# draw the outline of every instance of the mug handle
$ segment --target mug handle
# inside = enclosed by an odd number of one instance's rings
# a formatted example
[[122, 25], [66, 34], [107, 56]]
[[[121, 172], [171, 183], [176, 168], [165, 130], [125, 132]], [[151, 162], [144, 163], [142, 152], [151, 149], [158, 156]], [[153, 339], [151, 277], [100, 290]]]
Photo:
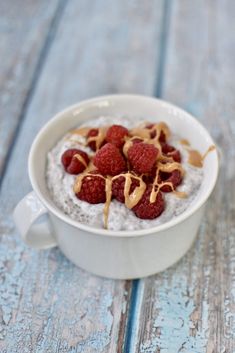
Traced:
[[13, 213], [13, 218], [22, 238], [26, 244], [34, 248], [39, 249], [45, 249], [53, 247], [57, 245], [56, 241], [52, 234], [52, 231], [50, 227], [50, 223], [48, 221], [44, 216], [48, 217], [47, 210], [43, 205], [36, 195], [34, 191], [32, 191], [23, 198], [18, 204], [15, 209]]

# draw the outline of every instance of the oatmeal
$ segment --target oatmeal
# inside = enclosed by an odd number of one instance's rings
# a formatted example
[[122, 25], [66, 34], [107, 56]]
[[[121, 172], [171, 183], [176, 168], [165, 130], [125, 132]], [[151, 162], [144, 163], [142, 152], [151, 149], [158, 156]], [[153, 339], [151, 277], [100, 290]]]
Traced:
[[67, 133], [48, 154], [48, 160], [46, 173], [48, 189], [56, 206], [73, 219], [84, 224], [97, 228], [107, 228], [111, 230], [135, 230], [154, 227], [170, 220], [185, 211], [197, 196], [203, 177], [203, 171], [202, 166], [205, 155], [201, 156], [199, 152], [192, 150], [187, 140], [173, 134], [165, 123], [148, 123], [143, 119], [127, 117], [99, 117], [84, 124]]

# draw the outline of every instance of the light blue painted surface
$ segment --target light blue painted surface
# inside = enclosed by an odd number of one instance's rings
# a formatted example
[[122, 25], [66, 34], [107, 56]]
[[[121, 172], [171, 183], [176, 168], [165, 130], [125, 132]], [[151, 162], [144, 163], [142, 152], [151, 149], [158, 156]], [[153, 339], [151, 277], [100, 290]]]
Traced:
[[[156, 76], [155, 68], [158, 58], [158, 49], [148, 43], [158, 43], [160, 28], [155, 24], [160, 22], [162, 1], [149, 0], [148, 5], [141, 3], [121, 1], [109, 3], [103, 0], [97, 4], [90, 0], [70, 0], [64, 10], [57, 31], [53, 36], [49, 35], [51, 41], [40, 69], [40, 74], [33, 86], [30, 98], [23, 110], [23, 121], [17, 135], [10, 162], [5, 172], [0, 195], [0, 225], [1, 235], [0, 254], [3, 263], [0, 269], [0, 278], [2, 282], [1, 299], [4, 321], [0, 322], [0, 352], [12, 353], [41, 352], [49, 353], [82, 352], [86, 353], [107, 352], [115, 352], [122, 347], [129, 304], [128, 300], [131, 289], [131, 282], [104, 280], [86, 273], [74, 266], [57, 250], [36, 252], [23, 245], [14, 229], [11, 217], [14, 206], [30, 189], [27, 173], [27, 155], [34, 137], [43, 124], [57, 111], [74, 102], [95, 95], [120, 91], [151, 94]], [[138, 70], [142, 65], [146, 70]], [[16, 121], [19, 116], [15, 115]]]
[[[57, 250], [39, 252], [28, 249], [16, 238], [11, 240], [12, 250], [9, 250], [9, 239], [3, 235], [0, 251], [1, 261], [0, 265], [2, 282], [0, 289], [0, 303], [3, 313], [3, 321], [0, 327], [0, 348], [3, 340], [8, 352], [14, 353], [23, 352], [31, 352], [34, 346], [34, 352], [38, 353], [47, 352], [102, 352], [110, 342], [111, 331], [114, 324], [111, 309], [113, 305], [113, 291], [116, 287], [115, 282], [107, 280], [101, 280], [82, 271], [74, 266]], [[80, 289], [88, 286], [85, 297]], [[7, 241], [7, 247], [2, 243]]]
[[22, 2], [15, 0], [8, 2], [1, 2], [0, 7], [0, 54], [1, 58], [0, 71], [0, 110], [1, 114], [0, 119], [0, 181], [8, 150], [10, 149], [14, 138], [14, 135], [17, 130], [19, 121], [22, 117], [26, 102], [32, 90], [33, 82], [35, 81], [38, 70], [40, 60], [42, 59], [43, 50], [42, 49], [47, 38], [48, 31], [50, 27], [59, 2], [64, 0], [52, 0], [49, 2], [45, 0], [40, 0], [28, 1], [24, 5], [24, 11], [22, 11]]
[[209, 130], [223, 151], [221, 171], [217, 187], [210, 200], [198, 240], [192, 250], [177, 266], [151, 279], [147, 279], [139, 287], [141, 299], [136, 317], [138, 322], [133, 329], [132, 352], [158, 352], [171, 353], [180, 352], [195, 353], [235, 352], [234, 288], [235, 284], [234, 268], [235, 260], [235, 219], [234, 215], [235, 181], [234, 154], [235, 150], [234, 117], [235, 106], [233, 93], [235, 89], [232, 58], [235, 48], [235, 24], [231, 17], [235, 7], [234, 1], [218, 1], [216, 4], [200, 0], [196, 2], [184, 1], [174, 1], [168, 50], [166, 73], [164, 84], [164, 98], [189, 109], [196, 114], [200, 114], [199, 119]]
[[[164, 353], [215, 353], [234, 353], [235, 331], [235, 243], [235, 230], [233, 209], [229, 207], [234, 204], [234, 166], [230, 163], [220, 185], [229, 187], [230, 192], [226, 195], [219, 189], [211, 202], [199, 239], [191, 252], [175, 267], [155, 277], [139, 281], [134, 304], [127, 300], [131, 289], [122, 282], [115, 282], [94, 277], [76, 268], [57, 250], [38, 252], [25, 247], [19, 239], [10, 216], [14, 205], [30, 188], [26, 173], [26, 156], [33, 137], [41, 126], [55, 111], [79, 99], [95, 94], [122, 90], [150, 94], [153, 88], [157, 63], [158, 25], [161, 11], [143, 5], [139, 13], [136, 3], [132, 2], [126, 13], [117, 3], [103, 11], [100, 18], [90, 21], [90, 14], [99, 9], [86, 1], [71, 1], [62, 19], [59, 31], [35, 88], [35, 93], [29, 105], [1, 190], [1, 198], [0, 291], [1, 320], [0, 325], [0, 351], [5, 353], [32, 352], [40, 353], [115, 352], [122, 344], [123, 336], [119, 336], [120, 324], [125, 324], [132, 303], [133, 306], [129, 342], [130, 352], [153, 353], [160, 351]], [[211, 5], [200, 0], [200, 5], [185, 1], [172, 1], [173, 8], [170, 49], [166, 64], [167, 85], [162, 87], [167, 94], [167, 98], [187, 107], [193, 112], [204, 116], [205, 121], [221, 144], [229, 160], [234, 160], [234, 123], [231, 119], [234, 109], [234, 83], [231, 79], [233, 66], [232, 55], [223, 56], [224, 52], [229, 54], [233, 43], [228, 19], [234, 8], [232, 1], [220, 2], [212, 9]], [[218, 17], [218, 36], [219, 59], [216, 49], [210, 49], [215, 57], [206, 82], [206, 72], [201, 69], [208, 54], [205, 33], [208, 21], [212, 27], [215, 12]], [[198, 35], [203, 31], [203, 41], [197, 40], [198, 50], [191, 46], [194, 42], [188, 28], [190, 22]], [[85, 45], [98, 29], [95, 46]], [[77, 31], [78, 26], [84, 28], [89, 24], [89, 31]], [[183, 74], [190, 62], [190, 74]], [[108, 17], [110, 29], [103, 26]], [[198, 75], [205, 78], [202, 87]], [[224, 116], [225, 124], [218, 118], [219, 114]], [[97, 75], [102, 75], [106, 80], [97, 80]], [[215, 64], [220, 68], [220, 75], [217, 75]], [[212, 48], [215, 43], [214, 36], [210, 44]], [[71, 51], [69, 56], [66, 51], [68, 45]], [[159, 2], [153, 0], [152, 4], [159, 6]], [[216, 218], [222, 223], [216, 225]], [[185, 41], [182, 48], [182, 37]], [[121, 25], [120, 37], [118, 30]], [[74, 42], [74, 32], [77, 36]]]
[[[204, 302], [202, 306], [203, 316], [202, 320], [203, 326], [201, 329], [196, 331], [196, 335], [192, 336], [190, 330], [195, 328], [195, 324], [190, 318], [196, 308], [196, 307], [192, 299], [190, 301], [189, 296], [193, 295], [195, 288], [191, 288], [189, 293], [184, 292], [185, 288], [187, 288], [187, 282], [182, 281], [182, 287], [177, 283], [177, 287], [173, 288], [175, 283], [171, 283], [171, 288], [168, 287], [167, 283], [163, 283], [159, 289], [158, 294], [158, 300], [155, 309], [158, 313], [153, 325], [152, 329], [154, 333], [151, 339], [141, 344], [140, 353], [154, 353], [158, 349], [163, 353], [173, 352], [202, 353], [206, 351], [208, 323], [208, 305]], [[157, 337], [156, 331], [159, 330], [160, 335]], [[168, 280], [167, 277], [164, 282]]]
[[[195, 248], [191, 250], [189, 254], [174, 267], [154, 277], [139, 282], [134, 324], [132, 330], [131, 352], [152, 353], [158, 352], [169, 353], [173, 352], [202, 353], [206, 352], [209, 326], [208, 322], [209, 318], [208, 305], [208, 284], [204, 283], [205, 287], [201, 298], [200, 299], [200, 308], [196, 299], [197, 288], [199, 285], [197, 277], [197, 271], [200, 267], [203, 259], [197, 255], [203, 252], [203, 239], [199, 239]], [[147, 319], [151, 321], [146, 323], [147, 331], [141, 332], [142, 321]], [[147, 317], [145, 311], [151, 307], [152, 317]], [[191, 266], [189, 263], [189, 258], [193, 259]], [[146, 290], [151, 290], [151, 295], [147, 294]], [[205, 275], [207, 270], [205, 267]]]

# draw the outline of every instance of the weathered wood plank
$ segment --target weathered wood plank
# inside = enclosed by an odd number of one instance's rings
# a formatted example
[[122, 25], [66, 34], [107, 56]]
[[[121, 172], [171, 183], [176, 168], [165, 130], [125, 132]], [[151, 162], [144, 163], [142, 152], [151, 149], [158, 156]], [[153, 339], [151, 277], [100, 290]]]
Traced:
[[19, 352], [23, 353], [30, 352], [122, 352], [131, 292], [131, 282], [105, 280], [86, 273], [69, 263], [58, 249], [38, 252], [26, 247], [19, 238], [12, 222], [11, 215], [14, 206], [30, 189], [27, 173], [27, 154], [34, 136], [39, 129], [51, 116], [55, 112], [69, 104], [83, 98], [98, 94], [125, 91], [150, 94], [154, 86], [160, 27], [162, 11], [162, 1], [134, 2], [118, 1], [114, 2], [81, 0], [69, 2], [57, 32], [45, 65], [37, 84], [12, 153], [11, 160], [3, 180], [1, 192], [0, 215], [1, 238], [0, 251], [0, 276], [1, 280], [0, 293], [0, 304], [2, 309], [0, 315], [0, 350], [9, 353]]
[[29, 92], [33, 88], [36, 77], [36, 69], [38, 69], [44, 59], [45, 50], [43, 50], [48, 41], [48, 31], [54, 23], [59, 11], [59, 0], [54, 0], [49, 2], [45, 0], [41, 1], [39, 0], [33, 1], [29, 0], [19, 1], [15, 0], [10, 2], [0, 2], [0, 55], [1, 59], [0, 72], [0, 101], [1, 106], [0, 129], [0, 175], [2, 173], [8, 151], [12, 144], [14, 135], [17, 129], [19, 122], [26, 107], [29, 96]]
[[235, 123], [234, 114], [235, 108], [234, 95], [235, 85], [234, 81], [235, 33], [234, 13], [235, 4], [232, 0], [212, 2], [208, 1], [173, 1], [171, 29], [169, 40], [165, 81], [163, 86], [164, 98], [174, 102], [189, 110], [199, 118], [208, 128], [221, 148], [223, 153], [220, 177], [216, 188], [209, 202], [197, 241], [191, 250], [177, 265], [161, 274], [139, 282], [137, 308], [135, 314], [137, 323], [133, 328], [132, 351], [146, 353], [165, 352], [210, 353], [235, 351], [235, 250], [235, 216], [234, 211], [235, 189], [235, 168], [233, 163], [235, 151]]

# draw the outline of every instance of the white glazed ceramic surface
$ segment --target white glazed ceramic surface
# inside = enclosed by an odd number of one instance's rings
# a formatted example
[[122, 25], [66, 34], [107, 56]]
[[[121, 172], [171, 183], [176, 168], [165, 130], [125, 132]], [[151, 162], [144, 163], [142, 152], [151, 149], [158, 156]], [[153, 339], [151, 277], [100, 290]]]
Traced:
[[202, 217], [205, 203], [214, 188], [218, 172], [218, 155], [216, 150], [209, 153], [204, 164], [204, 179], [198, 195], [186, 211], [172, 220], [159, 226], [143, 230], [131, 231], [112, 231], [93, 228], [75, 221], [66, 215], [53, 204], [47, 189], [45, 177], [45, 171], [48, 152], [64, 134], [67, 131], [88, 120], [101, 115], [111, 116], [116, 115], [142, 116], [151, 121], [165, 121], [176, 134], [188, 139], [193, 147], [203, 153], [214, 143], [207, 131], [197, 120], [184, 111], [164, 101], [149, 97], [134, 95], [109, 95], [81, 102], [61, 112], [48, 122], [38, 134], [31, 148], [28, 165], [30, 180], [34, 191], [29, 194], [19, 203], [14, 212], [14, 219], [24, 240], [30, 245], [37, 248], [46, 248], [58, 245], [63, 253], [74, 263], [84, 269], [101, 276], [122, 279], [127, 279], [143, 277], [162, 271], [176, 262], [185, 254], [192, 244], [196, 236]]

